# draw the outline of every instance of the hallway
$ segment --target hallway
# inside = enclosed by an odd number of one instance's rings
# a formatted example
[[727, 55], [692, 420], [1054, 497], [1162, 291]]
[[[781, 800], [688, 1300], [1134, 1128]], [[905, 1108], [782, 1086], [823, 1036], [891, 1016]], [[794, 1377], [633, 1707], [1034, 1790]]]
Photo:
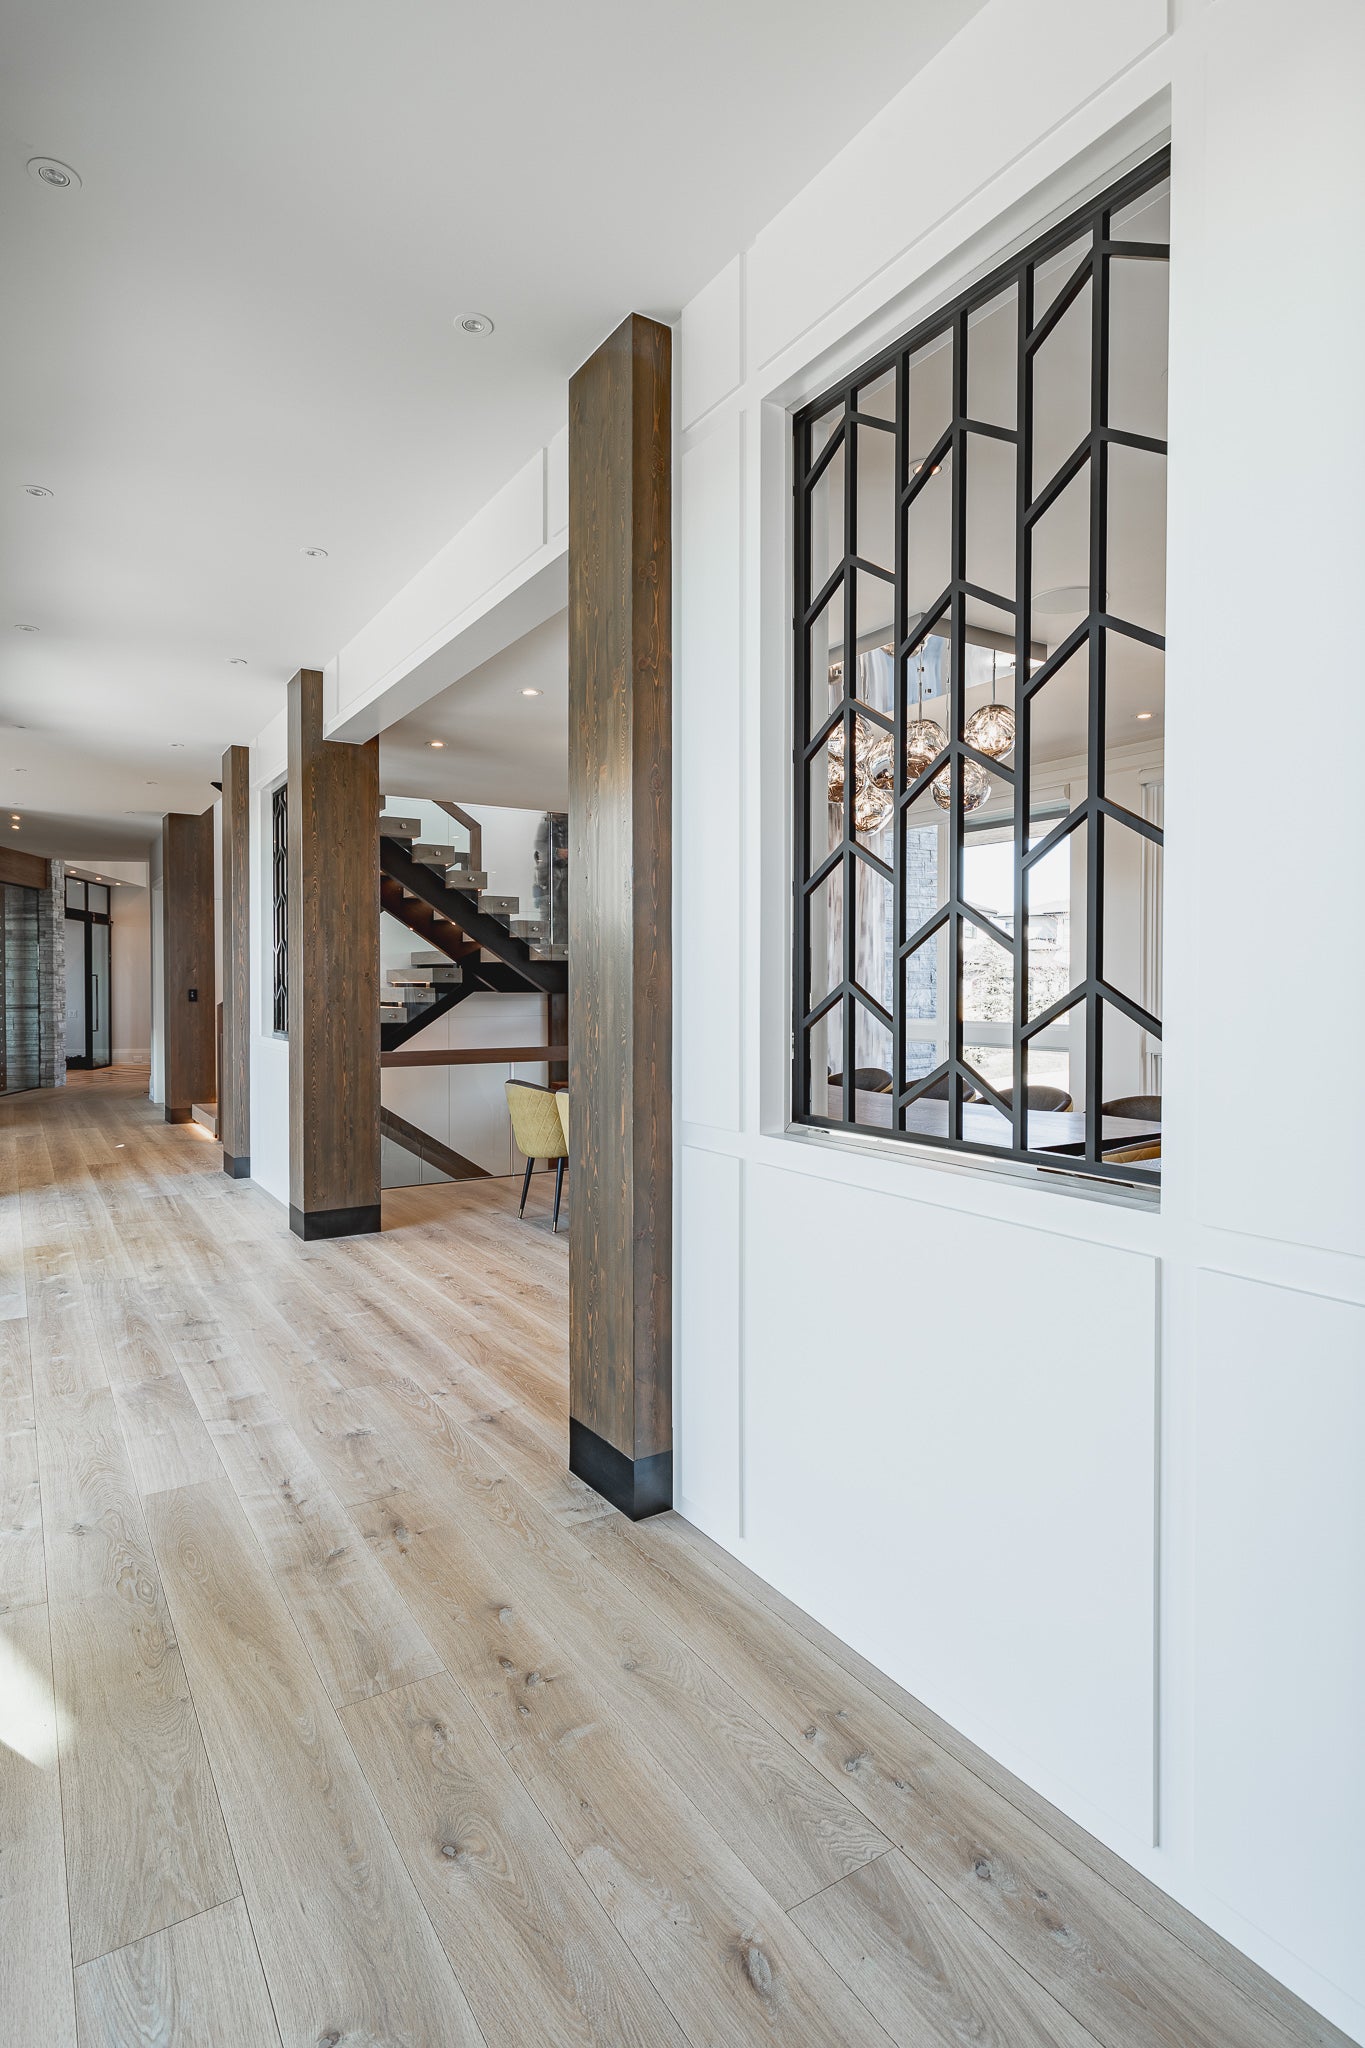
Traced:
[[521, 1227], [510, 1180], [389, 1193], [380, 1237], [302, 1244], [258, 1186], [223, 1175], [217, 1146], [149, 1105], [142, 1073], [121, 1068], [0, 1104], [0, 1638], [0, 1941], [4, 2040], [18, 2048], [200, 2048], [621, 2044], [822, 2048], [867, 2043], [1283, 2048], [1344, 2038], [672, 1514], [632, 1527], [564, 1470], [567, 1240], [551, 1237], [541, 1186]]

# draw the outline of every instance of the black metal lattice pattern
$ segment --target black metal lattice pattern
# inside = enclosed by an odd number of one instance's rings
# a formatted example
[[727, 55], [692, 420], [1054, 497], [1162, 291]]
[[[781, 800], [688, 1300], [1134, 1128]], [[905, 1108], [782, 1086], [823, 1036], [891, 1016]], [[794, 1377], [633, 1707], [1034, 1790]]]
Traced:
[[[1158, 526], [1151, 552], [1164, 563], [1164, 385], [1159, 437], [1125, 420], [1133, 282], [1160, 289], [1160, 367], [1164, 372], [1167, 242], [1126, 237], [1169, 175], [1163, 151], [794, 415], [795, 693], [793, 1120], [1135, 1182], [1159, 1180], [1160, 1166], [1107, 1156], [1132, 1146], [1103, 1115], [1106, 1041], [1160, 1040], [1161, 1020], [1106, 965], [1106, 871], [1131, 873], [1134, 850], [1160, 848], [1161, 828], [1106, 792], [1107, 716], [1116, 642], [1124, 661], [1164, 669], [1164, 589], [1145, 617], [1126, 616], [1111, 566], [1116, 464], [1143, 463], [1139, 511]], [[1041, 861], [1063, 844], [1077, 846], [1064, 989], [1030, 987], [1030, 883]], [[983, 775], [1010, 797], [1014, 917], [993, 919], [964, 889], [964, 853], [981, 821], [970, 816]], [[1064, 671], [1073, 690], [1085, 795], [1046, 806], [1034, 793], [1035, 720]], [[1082, 1005], [1084, 1092], [1084, 1139], [1029, 1106], [1030, 1062]], [[1010, 760], [981, 753], [967, 733], [968, 656], [974, 645], [1009, 652], [1016, 731]], [[985, 947], [999, 967], [1001, 1068], [993, 1086], [967, 1057], [972, 1035], [964, 1004], [964, 955]], [[1070, 629], [1039, 638], [1037, 570], [1065, 503], [1078, 561]], [[931, 760], [907, 745], [932, 647], [946, 707]], [[927, 818], [937, 820], [940, 872], [926, 895], [917, 866]], [[1064, 322], [1085, 372], [1058, 375]], [[883, 935], [877, 973], [869, 974], [862, 941], [870, 924]], [[876, 1079], [866, 1077], [869, 1037], [884, 1049]], [[879, 781], [881, 808], [871, 830], [862, 806]], [[867, 687], [871, 651], [881, 654], [882, 691]], [[994, 318], [994, 366], [976, 342]], [[1135, 513], [1126, 499], [1117, 525], [1126, 544]], [[926, 509], [937, 502], [941, 522], [931, 545]], [[932, 1062], [920, 1022], [935, 1016]], [[982, 579], [989, 558], [1003, 588]], [[916, 403], [932, 387], [938, 408]]]
[[287, 785], [281, 784], [272, 795], [272, 853], [273, 1029], [278, 1034], [287, 1035], [289, 1024], [288, 986], [288, 824]]

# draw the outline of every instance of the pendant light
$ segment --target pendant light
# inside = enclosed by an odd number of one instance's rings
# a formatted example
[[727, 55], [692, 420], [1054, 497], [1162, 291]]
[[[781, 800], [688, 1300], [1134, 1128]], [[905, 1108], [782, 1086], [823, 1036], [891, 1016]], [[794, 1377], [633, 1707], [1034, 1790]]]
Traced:
[[921, 648], [917, 665], [917, 717], [906, 725], [906, 773], [909, 784], [918, 779], [947, 745], [947, 734], [935, 720], [925, 718], [923, 706], [924, 672], [923, 652]]
[[1010, 706], [998, 703], [996, 695], [996, 652], [993, 648], [991, 700], [988, 706], [979, 707], [964, 723], [963, 739], [977, 751], [993, 759], [1003, 759], [1014, 749], [1016, 732], [1015, 715]]

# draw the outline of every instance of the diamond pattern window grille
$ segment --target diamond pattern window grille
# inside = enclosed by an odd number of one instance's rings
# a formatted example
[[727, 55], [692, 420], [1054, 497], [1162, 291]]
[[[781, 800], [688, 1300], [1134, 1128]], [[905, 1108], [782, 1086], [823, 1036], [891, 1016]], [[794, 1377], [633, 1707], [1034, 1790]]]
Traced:
[[[1165, 188], [1170, 153], [1163, 151], [794, 415], [795, 626], [793, 1120], [1131, 1182], [1157, 1182], [1161, 1165], [1107, 1156], [1134, 1145], [1104, 1115], [1106, 1040], [1140, 1037], [1145, 1071], [1158, 1056], [1162, 1022], [1105, 973], [1105, 825], [1149, 849], [1162, 846], [1162, 826], [1106, 792], [1106, 714], [1116, 645], [1161, 671], [1165, 598], [1128, 612], [1110, 554], [1126, 545], [1135, 514], [1117, 486], [1136, 456], [1147, 465], [1138, 515], [1155, 532], [1164, 519], [1166, 439], [1141, 430], [1160, 418], [1131, 416], [1131, 393], [1160, 375], [1135, 347], [1133, 278], [1164, 289], [1168, 244], [1127, 238]], [[1032, 786], [1032, 711], [1049, 680], [1077, 654], [1084, 687], [1083, 791], [1060, 816]], [[1030, 997], [1029, 878], [1036, 865], [1064, 844], [1074, 847], [1070, 984], [1060, 996]], [[1012, 834], [1013, 916], [992, 924], [964, 895], [963, 872], [984, 777]], [[967, 731], [969, 687], [979, 698], [1000, 665], [1017, 726], [1005, 759], [980, 754]], [[1071, 1115], [1043, 1114], [1026, 1093], [1065, 1019], [1082, 1087]], [[993, 1084], [980, 1073], [981, 1029], [964, 1012], [965, 968], [987, 939], [997, 1035]], [[907, 743], [907, 724], [938, 719], [944, 748], [926, 762]], [[1078, 580], [1050, 591], [1058, 531], [1072, 535]], [[843, 767], [870, 753], [877, 740], [875, 781]], [[995, 565], [1000, 589], [981, 582], [983, 562]], [[1043, 393], [1067, 391], [1059, 411]]]

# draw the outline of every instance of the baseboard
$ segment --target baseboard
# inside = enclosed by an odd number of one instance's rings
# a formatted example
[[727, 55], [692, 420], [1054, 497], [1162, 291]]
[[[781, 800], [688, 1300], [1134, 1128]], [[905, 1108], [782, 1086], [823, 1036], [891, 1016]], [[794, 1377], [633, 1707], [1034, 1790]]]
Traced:
[[233, 1156], [223, 1152], [223, 1171], [234, 1179], [250, 1179], [250, 1155]]
[[570, 1418], [570, 1470], [633, 1521], [670, 1509], [672, 1502], [672, 1452], [668, 1451], [632, 1460], [580, 1421]]
[[291, 1203], [289, 1213], [291, 1231], [305, 1241], [334, 1238], [352, 1235], [377, 1233], [381, 1227], [381, 1211], [379, 1203], [327, 1210], [302, 1211]]
[[193, 1121], [193, 1111], [191, 1106], [174, 1106], [167, 1104], [164, 1110], [165, 1121], [172, 1124], [185, 1124]]

